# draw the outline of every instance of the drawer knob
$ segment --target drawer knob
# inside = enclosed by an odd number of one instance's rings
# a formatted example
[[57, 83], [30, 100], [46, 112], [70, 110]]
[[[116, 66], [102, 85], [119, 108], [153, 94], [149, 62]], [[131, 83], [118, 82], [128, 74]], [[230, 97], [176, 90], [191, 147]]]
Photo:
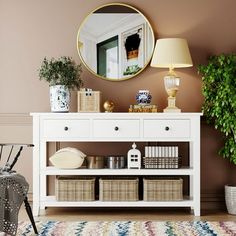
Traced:
[[68, 131], [68, 127], [66, 125], [64, 128], [65, 131]]
[[167, 126], [165, 128], [166, 131], [169, 131], [170, 128]]
[[118, 129], [120, 128], [116, 126], [114, 129], [116, 131], [120, 130]]

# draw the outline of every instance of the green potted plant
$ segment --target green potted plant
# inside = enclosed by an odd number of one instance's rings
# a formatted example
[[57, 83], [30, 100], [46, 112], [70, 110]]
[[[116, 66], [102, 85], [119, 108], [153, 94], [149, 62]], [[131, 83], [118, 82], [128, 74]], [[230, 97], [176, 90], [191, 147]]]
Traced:
[[[219, 152], [219, 154], [233, 163], [236, 164], [236, 54], [232, 53], [227, 55], [223, 54], [210, 57], [208, 61], [207, 65], [199, 65], [198, 70], [202, 76], [203, 84], [202, 88], [204, 97], [203, 112], [206, 117], [208, 122], [213, 122], [216, 129], [220, 130], [224, 134], [225, 144]], [[227, 209], [230, 214], [236, 214], [236, 186], [232, 185], [225, 185], [225, 194]]]
[[80, 76], [82, 71], [81, 64], [77, 65], [72, 59], [73, 58], [63, 56], [57, 59], [54, 58], [48, 59], [45, 57], [43, 61], [39, 70], [39, 79], [44, 80], [49, 83], [50, 89], [50, 103], [52, 112], [69, 112], [70, 96], [70, 90], [75, 89], [79, 89], [83, 83]]

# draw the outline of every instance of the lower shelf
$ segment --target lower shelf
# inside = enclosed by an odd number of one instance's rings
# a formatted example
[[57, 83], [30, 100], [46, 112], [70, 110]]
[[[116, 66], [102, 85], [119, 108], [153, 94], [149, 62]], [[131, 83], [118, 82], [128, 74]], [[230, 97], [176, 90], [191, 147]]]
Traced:
[[82, 201], [78, 202], [78, 201], [74, 202], [64, 201], [56, 201], [55, 196], [47, 196], [44, 202], [43, 200], [40, 204], [42, 208], [47, 207], [192, 207], [194, 204], [193, 199], [186, 197], [181, 201], [117, 201], [98, 201], [100, 200], [94, 201]]

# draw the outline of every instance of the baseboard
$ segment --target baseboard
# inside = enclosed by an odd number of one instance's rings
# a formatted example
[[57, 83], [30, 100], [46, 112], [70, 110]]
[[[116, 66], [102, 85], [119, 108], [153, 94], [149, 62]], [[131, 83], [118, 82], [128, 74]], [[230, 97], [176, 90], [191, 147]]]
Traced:
[[226, 208], [224, 194], [214, 193], [202, 193], [201, 196], [201, 209], [206, 210], [226, 210]]

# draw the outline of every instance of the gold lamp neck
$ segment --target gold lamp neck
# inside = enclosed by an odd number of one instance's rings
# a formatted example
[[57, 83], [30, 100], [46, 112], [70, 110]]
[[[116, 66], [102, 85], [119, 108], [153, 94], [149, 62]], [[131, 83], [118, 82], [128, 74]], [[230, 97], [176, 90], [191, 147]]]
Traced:
[[169, 69], [168, 75], [172, 76], [176, 76], [176, 74], [173, 67], [171, 66]]

